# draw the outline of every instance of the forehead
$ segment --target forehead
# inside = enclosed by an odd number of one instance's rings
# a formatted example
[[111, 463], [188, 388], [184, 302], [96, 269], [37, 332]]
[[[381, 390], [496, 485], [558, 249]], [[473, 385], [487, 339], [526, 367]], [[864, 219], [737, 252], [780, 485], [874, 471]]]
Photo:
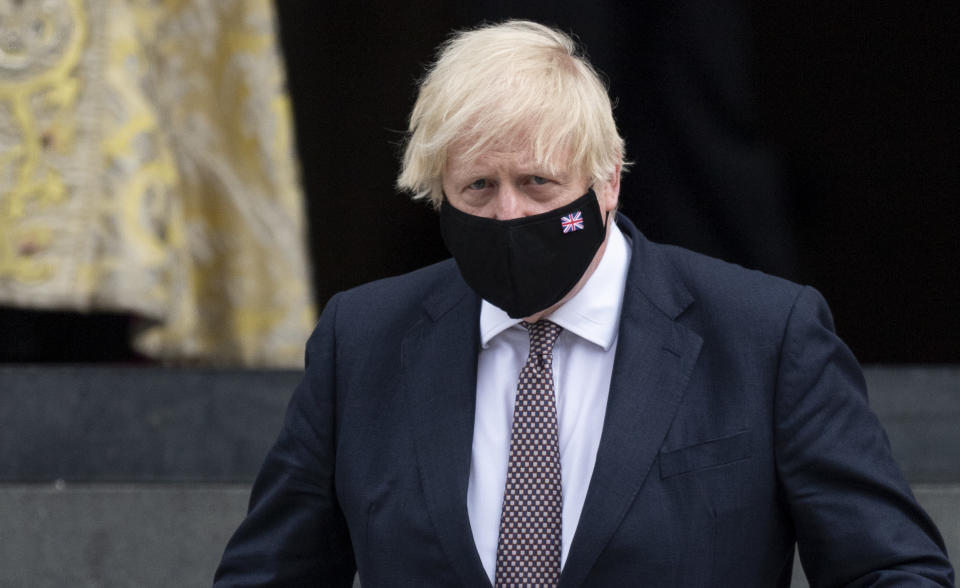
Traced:
[[454, 176], [467, 175], [495, 170], [537, 172], [549, 172], [555, 174], [568, 174], [572, 163], [565, 157], [555, 157], [551, 159], [539, 158], [531, 141], [515, 140], [508, 142], [501, 141], [484, 147], [464, 141], [458, 141], [451, 145], [447, 152], [444, 176]]

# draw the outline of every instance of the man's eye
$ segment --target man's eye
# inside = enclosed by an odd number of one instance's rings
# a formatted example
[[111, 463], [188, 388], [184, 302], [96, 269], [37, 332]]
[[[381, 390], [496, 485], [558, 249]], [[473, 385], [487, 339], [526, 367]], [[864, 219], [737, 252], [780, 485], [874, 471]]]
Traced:
[[468, 187], [468, 189], [475, 190], [480, 190], [486, 187], [486, 179], [478, 179], [471, 183]]
[[549, 182], [550, 181], [546, 178], [539, 176], [532, 176], [531, 181], [535, 184], [539, 185], [543, 185]]

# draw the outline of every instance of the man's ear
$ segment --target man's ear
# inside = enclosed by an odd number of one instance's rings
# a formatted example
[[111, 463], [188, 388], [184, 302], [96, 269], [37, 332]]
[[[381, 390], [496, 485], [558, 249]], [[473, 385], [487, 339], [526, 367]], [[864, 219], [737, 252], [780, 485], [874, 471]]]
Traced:
[[602, 210], [604, 213], [616, 211], [619, 199], [621, 168], [621, 163], [617, 162], [614, 171], [608, 179], [599, 183], [597, 193]]

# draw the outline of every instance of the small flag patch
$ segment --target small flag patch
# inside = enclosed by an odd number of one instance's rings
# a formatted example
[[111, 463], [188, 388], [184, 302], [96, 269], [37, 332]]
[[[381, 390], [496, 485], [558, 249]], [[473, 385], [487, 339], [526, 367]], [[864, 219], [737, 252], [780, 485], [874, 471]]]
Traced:
[[584, 229], [584, 221], [582, 218], [581, 211], [577, 211], [568, 216], [563, 216], [561, 219], [562, 228], [564, 233], [567, 233]]

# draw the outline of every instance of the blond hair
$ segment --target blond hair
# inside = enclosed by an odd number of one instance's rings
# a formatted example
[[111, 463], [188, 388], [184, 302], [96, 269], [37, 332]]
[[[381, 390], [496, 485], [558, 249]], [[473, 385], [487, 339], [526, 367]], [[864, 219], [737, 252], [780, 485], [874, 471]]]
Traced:
[[599, 76], [568, 35], [537, 23], [514, 20], [456, 33], [439, 48], [438, 57], [421, 82], [418, 97], [411, 114], [402, 168], [396, 185], [413, 193], [414, 198], [428, 199], [438, 208], [442, 200], [442, 179], [449, 150], [454, 143], [466, 147], [461, 154], [468, 159], [498, 146], [516, 147], [520, 143], [533, 150], [534, 161], [552, 171], [566, 165], [596, 181], [611, 178], [624, 158], [624, 142], [616, 130], [610, 99]]

